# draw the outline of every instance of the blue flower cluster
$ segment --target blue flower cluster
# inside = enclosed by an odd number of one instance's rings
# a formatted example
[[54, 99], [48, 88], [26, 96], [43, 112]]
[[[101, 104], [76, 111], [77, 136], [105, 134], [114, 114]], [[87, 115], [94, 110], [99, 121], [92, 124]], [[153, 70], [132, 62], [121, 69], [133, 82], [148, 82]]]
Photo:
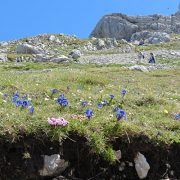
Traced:
[[115, 96], [111, 94], [110, 97], [111, 100], [114, 99]]
[[85, 114], [85, 116], [89, 119], [92, 117], [93, 113], [93, 111], [89, 109], [87, 110], [86, 110], [84, 114]]
[[122, 90], [121, 92], [123, 96], [128, 92], [126, 90]]
[[34, 109], [33, 106], [29, 106], [32, 104], [29, 100], [25, 99], [27, 98], [27, 95], [23, 96], [22, 99], [19, 99], [20, 97], [18, 93], [15, 93], [12, 98], [12, 102], [14, 103], [16, 107], [26, 108], [29, 107], [29, 111], [32, 115], [34, 113]]
[[180, 114], [176, 114], [175, 117], [175, 119], [180, 119]]
[[64, 107], [68, 106], [69, 102], [68, 101], [65, 97], [64, 94], [61, 94], [57, 100], [57, 102], [60, 106]]
[[119, 122], [121, 119], [127, 120], [126, 113], [125, 111], [117, 107], [115, 107], [114, 112], [116, 112], [116, 117]]
[[111, 94], [110, 96], [109, 94], [110, 99], [109, 103], [107, 100], [103, 100], [103, 101], [97, 104], [97, 106], [99, 109], [102, 108], [102, 107], [107, 105], [110, 104], [115, 97], [115, 96]]

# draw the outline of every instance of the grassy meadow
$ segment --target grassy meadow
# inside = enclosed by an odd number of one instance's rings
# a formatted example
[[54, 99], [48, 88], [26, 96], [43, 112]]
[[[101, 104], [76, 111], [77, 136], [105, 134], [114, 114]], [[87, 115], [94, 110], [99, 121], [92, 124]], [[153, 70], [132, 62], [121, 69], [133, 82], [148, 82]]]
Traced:
[[[114, 65], [108, 66], [69, 64], [62, 65], [49, 63], [29, 63], [25, 62], [20, 64], [16, 63], [0, 63], [0, 69], [1, 73], [0, 80], [0, 136], [12, 142], [17, 140], [23, 134], [27, 135], [31, 134], [47, 136], [55, 140], [62, 140], [69, 137], [69, 134], [75, 133], [86, 138], [92, 150], [101, 155], [107, 160], [112, 162], [116, 158], [110, 142], [113, 139], [119, 137], [125, 137], [127, 141], [131, 141], [131, 137], [144, 135], [148, 137], [150, 143], [157, 145], [164, 144], [168, 145], [180, 142], [180, 121], [174, 119], [175, 114], [180, 113], [180, 73], [179, 69], [169, 70], [159, 70], [146, 73], [128, 70], [123, 67]], [[21, 97], [25, 95], [30, 99], [34, 108], [34, 113], [30, 114], [27, 108], [16, 107], [12, 101], [12, 97], [17, 91]], [[61, 117], [65, 119], [70, 123], [66, 126], [50, 126], [47, 121], [50, 116], [56, 118]], [[127, 120], [121, 120], [117, 123], [116, 113], [112, 110], [117, 106], [127, 112]], [[56, 101], [60, 94], [64, 94], [70, 104], [66, 107], [61, 107]], [[89, 120], [83, 113], [89, 108], [93, 111], [93, 115]], [[100, 108], [96, 107], [98, 103], [107, 100], [109, 104]], [[127, 92], [122, 101], [121, 90], [126, 90]], [[52, 93], [51, 89], [59, 89], [58, 93]], [[83, 107], [81, 101], [87, 101], [87, 106]], [[110, 95], [114, 95], [116, 97], [110, 101]], [[46, 72], [40, 71], [47, 68]], [[4, 94], [9, 95], [4, 98]]]

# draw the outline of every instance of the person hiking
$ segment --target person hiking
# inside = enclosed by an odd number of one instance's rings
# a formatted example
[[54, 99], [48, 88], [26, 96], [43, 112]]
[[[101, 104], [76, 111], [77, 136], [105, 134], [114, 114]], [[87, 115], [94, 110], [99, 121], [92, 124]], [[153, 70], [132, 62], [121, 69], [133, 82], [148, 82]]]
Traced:
[[156, 61], [154, 56], [153, 53], [150, 53], [149, 63], [155, 63]]
[[139, 52], [138, 55], [138, 59], [137, 64], [142, 63], [141, 60], [145, 58], [142, 52]]
[[144, 45], [144, 40], [142, 38], [139, 42], [138, 46], [140, 46]]

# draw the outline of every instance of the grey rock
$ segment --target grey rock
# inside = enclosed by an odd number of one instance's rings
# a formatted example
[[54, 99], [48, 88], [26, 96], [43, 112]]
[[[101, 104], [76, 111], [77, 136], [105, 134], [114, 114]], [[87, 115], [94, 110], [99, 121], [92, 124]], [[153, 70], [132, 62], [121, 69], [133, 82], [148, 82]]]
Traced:
[[127, 44], [128, 43], [125, 39], [121, 39], [120, 43], [123, 44]]
[[131, 43], [129, 43], [127, 44], [122, 47], [122, 52], [124, 53], [128, 53], [136, 51], [135, 50], [134, 44], [133, 46]]
[[21, 43], [23, 44], [18, 44], [16, 48], [16, 52], [18, 53], [25, 54], [39, 54], [43, 53], [43, 50], [41, 48], [27, 44], [28, 43]]
[[62, 159], [60, 159], [60, 155], [59, 154], [55, 154], [50, 156], [44, 155], [44, 164], [43, 168], [39, 170], [40, 175], [43, 176], [51, 176], [60, 175], [69, 165], [69, 163]]
[[105, 48], [106, 46], [104, 40], [100, 39], [97, 39], [96, 46], [98, 50], [101, 50]]
[[68, 62], [69, 60], [69, 58], [63, 55], [55, 58], [53, 58], [49, 61], [56, 63]]
[[81, 51], [79, 50], [72, 50], [69, 55], [74, 59], [77, 59], [81, 57]]
[[144, 72], [148, 72], [148, 69], [144, 66], [140, 65], [137, 65], [129, 67], [129, 70], [134, 70]]
[[83, 50], [88, 51], [96, 51], [97, 50], [96, 46], [92, 46], [94, 45], [90, 42], [89, 42], [86, 44], [85, 45], [83, 48]]
[[138, 153], [134, 160], [135, 164], [135, 168], [138, 175], [140, 179], [143, 179], [147, 177], [148, 172], [150, 168], [150, 167], [147, 161], [146, 160], [145, 156], [139, 152]]
[[0, 46], [8, 46], [10, 44], [7, 42], [0, 42]]
[[118, 46], [117, 40], [114, 38], [106, 38], [105, 45], [106, 43], [106, 48], [109, 49], [110, 48], [114, 48]]
[[53, 35], [52, 35], [49, 37], [49, 41], [54, 42], [56, 39], [57, 38]]
[[149, 43], [153, 44], [157, 44], [163, 42], [169, 42], [170, 40], [170, 36], [166, 33], [156, 32], [158, 33], [156, 33], [153, 35], [148, 39]]
[[51, 57], [52, 58], [54, 57], [43, 54], [38, 54], [36, 55], [35, 56], [35, 61], [38, 62], [45, 62], [50, 61]]
[[154, 44], [160, 43], [163, 42], [168, 42], [170, 41], [170, 37], [169, 34], [162, 32], [156, 32], [144, 31], [140, 31], [142, 32], [137, 32], [132, 35], [131, 40], [132, 41], [140, 41], [142, 39], [149, 43]]
[[94, 30], [93, 31], [90, 36], [92, 36], [98, 38], [109, 38], [124, 39], [129, 40], [132, 34], [138, 31], [138, 26], [126, 20], [123, 16], [115, 14], [111, 14], [113, 15], [107, 15], [102, 18], [96, 26]]
[[0, 62], [6, 62], [8, 60], [7, 56], [8, 55], [3, 53], [1, 54], [0, 55]]
[[145, 16], [130, 16], [123, 14], [119, 13], [115, 13], [108, 15], [106, 15], [99, 21], [94, 29], [91, 34], [90, 37], [103, 38], [114, 38], [114, 37], [119, 40], [120, 39], [125, 39], [129, 41], [134, 33], [146, 30], [151, 31], [156, 31], [170, 33], [176, 33], [180, 34], [180, 9], [178, 12], [172, 15], [166, 16], [157, 14]]
[[117, 150], [119, 151], [115, 151], [115, 153], [117, 160], [119, 160], [123, 157], [122, 156], [121, 150]]
[[119, 171], [122, 171], [120, 172], [124, 171], [126, 164], [123, 162], [122, 161], [119, 167]]

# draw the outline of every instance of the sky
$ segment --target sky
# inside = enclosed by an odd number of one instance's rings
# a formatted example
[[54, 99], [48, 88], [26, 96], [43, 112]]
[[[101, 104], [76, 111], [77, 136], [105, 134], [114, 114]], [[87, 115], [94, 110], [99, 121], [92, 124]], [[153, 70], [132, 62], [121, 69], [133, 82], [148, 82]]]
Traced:
[[25, 37], [28, 37], [40, 34], [53, 33], [62, 33], [71, 35], [75, 35], [81, 38], [87, 38], [101, 17], [107, 14], [114, 13], [124, 13], [130, 15], [139, 15], [160, 14], [169, 15], [175, 13], [178, 9], [178, 5], [180, 2], [180, 0], [0, 0], [0, 41], [4, 41], [17, 39]]

